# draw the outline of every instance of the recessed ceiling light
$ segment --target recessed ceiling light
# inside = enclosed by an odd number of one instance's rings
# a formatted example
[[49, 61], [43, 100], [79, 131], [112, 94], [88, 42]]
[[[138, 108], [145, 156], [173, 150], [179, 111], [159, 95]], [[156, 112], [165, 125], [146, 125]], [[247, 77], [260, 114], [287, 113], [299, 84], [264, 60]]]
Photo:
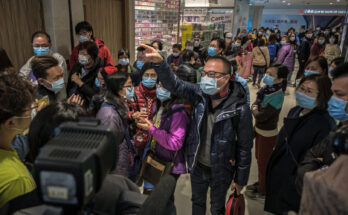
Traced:
[[286, 3], [286, 1], [284, 0], [281, 2]]
[[289, 5], [291, 5], [291, 3], [286, 4]]
[[252, 6], [251, 2], [250, 4], [249, 2], [249, 6]]
[[338, 2], [340, 2], [340, 0], [335, 0]]
[[331, 2], [328, 4], [333, 5], [333, 3]]

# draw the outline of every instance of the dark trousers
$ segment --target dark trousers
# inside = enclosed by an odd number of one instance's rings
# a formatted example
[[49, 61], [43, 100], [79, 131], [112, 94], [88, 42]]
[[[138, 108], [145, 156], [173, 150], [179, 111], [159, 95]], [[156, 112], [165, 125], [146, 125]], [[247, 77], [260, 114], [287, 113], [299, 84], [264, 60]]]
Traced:
[[206, 206], [207, 192], [209, 187], [211, 188], [210, 192], [211, 206], [211, 215], [224, 215], [225, 211], [225, 207], [226, 195], [228, 189], [232, 181], [232, 176], [230, 183], [217, 183], [212, 181], [211, 168], [205, 166], [199, 163], [198, 163], [191, 174], [192, 198], [192, 215], [202, 215], [206, 214]]
[[[266, 68], [265, 67], [261, 67], [255, 66], [253, 67], [254, 69], [253, 80], [253, 84], [255, 84], [256, 83], [256, 79], [257, 81], [258, 85], [259, 84], [260, 84], [262, 79], [263, 79], [265, 72]], [[258, 76], [258, 80], [257, 80], [257, 76]]]
[[303, 60], [299, 60], [299, 69], [297, 74], [296, 79], [301, 79], [304, 73], [305, 68], [306, 60], [302, 61]]

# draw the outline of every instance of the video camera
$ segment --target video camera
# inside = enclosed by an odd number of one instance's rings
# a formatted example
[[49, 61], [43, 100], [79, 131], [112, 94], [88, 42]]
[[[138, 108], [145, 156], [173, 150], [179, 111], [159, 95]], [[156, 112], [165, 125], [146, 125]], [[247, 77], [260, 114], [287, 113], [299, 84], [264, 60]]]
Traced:
[[61, 125], [58, 129], [58, 134], [43, 148], [35, 162], [35, 178], [40, 195], [42, 199], [43, 203], [70, 209], [83, 210], [88, 204], [101, 187], [104, 180], [107, 174], [116, 167], [118, 151], [118, 147], [123, 137], [116, 131], [108, 127], [100, 125], [97, 119], [85, 119], [79, 122], [68, 122]]
[[348, 154], [348, 125], [347, 125], [340, 127], [340, 128], [333, 132], [331, 132], [329, 137], [331, 145], [332, 145], [335, 152], [336, 153], [339, 155], [344, 154]]

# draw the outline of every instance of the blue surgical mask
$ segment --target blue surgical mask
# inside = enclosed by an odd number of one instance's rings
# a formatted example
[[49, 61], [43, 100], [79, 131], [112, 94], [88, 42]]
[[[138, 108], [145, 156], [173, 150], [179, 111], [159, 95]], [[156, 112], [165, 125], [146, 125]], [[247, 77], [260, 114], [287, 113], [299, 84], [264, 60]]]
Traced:
[[329, 101], [328, 104], [328, 111], [331, 117], [332, 117], [341, 122], [347, 121], [348, 119], [348, 115], [345, 110], [348, 102], [342, 99], [332, 96]]
[[273, 86], [274, 84], [274, 77], [270, 76], [266, 74], [264, 77], [264, 78], [263, 82], [268, 86]]
[[150, 89], [154, 87], [156, 85], [157, 79], [153, 78], [144, 78], [142, 79], [142, 83], [146, 88], [150, 88]]
[[144, 62], [142, 61], [137, 61], [136, 63], [136, 67], [141, 70], [144, 64]]
[[99, 80], [98, 79], [97, 77], [95, 80], [95, 84], [99, 89], [101, 86], [101, 84]]
[[201, 79], [200, 86], [201, 90], [206, 94], [210, 95], [214, 95], [219, 89], [218, 87], [217, 89], [217, 79], [208, 77], [202, 77]]
[[186, 46], [186, 49], [189, 50], [193, 50], [193, 46]]
[[162, 102], [169, 100], [171, 98], [171, 94], [170, 91], [166, 90], [165, 88], [161, 87], [162, 88], [157, 88], [156, 91], [157, 98]]
[[134, 87], [127, 87], [126, 90], [126, 99], [128, 100], [132, 100], [134, 96]]
[[331, 67], [329, 67], [328, 72], [330, 72], [328, 73], [332, 75], [333, 70], [335, 69]]
[[316, 106], [315, 103], [316, 98], [312, 97], [300, 92], [296, 91], [296, 100], [298, 105], [303, 108], [308, 109], [312, 109]]
[[79, 35], [79, 42], [82, 43], [90, 40], [89, 39], [87, 36], [88, 35]]
[[325, 43], [325, 40], [318, 40], [318, 42], [321, 46], [322, 45]]
[[85, 65], [89, 63], [88, 57], [83, 55], [79, 55], [78, 58], [78, 60], [81, 65]]
[[129, 65], [129, 59], [127, 58], [123, 58], [125, 59], [119, 59], [119, 63], [123, 66]]
[[196, 41], [194, 43], [195, 48], [196, 46], [197, 48], [200, 44], [200, 42]]
[[239, 43], [234, 43], [232, 46], [236, 48], [240, 47], [242, 45]]
[[304, 75], [306, 77], [310, 75], [319, 75], [320, 73], [316, 71], [309, 70], [305, 70]]
[[64, 79], [62, 78], [54, 82], [52, 82], [52, 83], [46, 80], [48, 82], [53, 86], [50, 88], [46, 88], [49, 90], [55, 93], [57, 93], [63, 89], [65, 85], [64, 83]]
[[240, 35], [241, 37], [245, 37], [247, 35], [245, 33], [241, 33]]
[[329, 39], [329, 41], [332, 45], [335, 41], [335, 39]]
[[175, 57], [178, 57], [179, 55], [179, 53], [173, 53], [174, 58]]
[[281, 45], [285, 45], [286, 43], [286, 41], [281, 41], [281, 43], [280, 41]]
[[209, 56], [215, 56], [216, 54], [216, 49], [212, 47], [210, 47], [209, 46], [208, 51]]
[[258, 35], [261, 36], [263, 35], [263, 32], [258, 32]]
[[33, 49], [35, 54], [38, 55], [48, 55], [50, 51], [49, 47], [34, 47]]

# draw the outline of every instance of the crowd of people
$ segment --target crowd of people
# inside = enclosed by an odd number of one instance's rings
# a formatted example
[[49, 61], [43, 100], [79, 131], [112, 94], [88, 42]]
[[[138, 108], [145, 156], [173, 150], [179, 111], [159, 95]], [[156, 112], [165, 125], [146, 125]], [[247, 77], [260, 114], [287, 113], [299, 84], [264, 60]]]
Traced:
[[[207, 48], [202, 46], [202, 35], [194, 34], [191, 40], [186, 41], [184, 51], [181, 44], [173, 44], [171, 54], [165, 53], [162, 40], [155, 40], [150, 44], [142, 44], [137, 49], [135, 62], [130, 62], [130, 51], [125, 48], [119, 50], [116, 65], [106, 44], [94, 34], [92, 26], [86, 21], [76, 24], [75, 31], [80, 43], [73, 49], [69, 62], [51, 49], [50, 35], [45, 32], [35, 32], [31, 39], [34, 54], [19, 71], [15, 70], [5, 50], [0, 47], [0, 208], [9, 205], [13, 211], [41, 203], [30, 197], [36, 194], [37, 186], [31, 174], [35, 169], [33, 163], [42, 149], [54, 136], [59, 125], [68, 121], [77, 121], [81, 117], [95, 117], [102, 124], [119, 131], [124, 138], [120, 144], [116, 168], [110, 174], [122, 175], [140, 186], [144, 185], [143, 193], [149, 196], [161, 178], [156, 174], [151, 175], [143, 165], [150, 165], [149, 160], [155, 159], [166, 167], [167, 172], [178, 179], [181, 174], [190, 173], [192, 192], [192, 215], [205, 215], [208, 190], [210, 186], [211, 214], [216, 215], [225, 213], [226, 194], [230, 188], [239, 195], [245, 186], [247, 197], [255, 199], [265, 199], [265, 211], [278, 214], [290, 211], [299, 212], [304, 174], [332, 164], [335, 158], [332, 147], [326, 139], [330, 131], [348, 124], [348, 64], [344, 62], [338, 45], [341, 35], [340, 29], [306, 29], [303, 25], [297, 32], [292, 27], [286, 32], [280, 32], [279, 27], [254, 29], [249, 31], [242, 29], [236, 35], [225, 33], [224, 38], [214, 37]], [[297, 104], [289, 111], [280, 130], [278, 124], [285, 99], [289, 99], [287, 92], [287, 87], [295, 87]], [[248, 185], [254, 140], [258, 171], [258, 182]], [[249, 82], [253, 82], [250, 86], [258, 89], [255, 101], [250, 101]], [[296, 58], [299, 64], [299, 69], [293, 78]]]

